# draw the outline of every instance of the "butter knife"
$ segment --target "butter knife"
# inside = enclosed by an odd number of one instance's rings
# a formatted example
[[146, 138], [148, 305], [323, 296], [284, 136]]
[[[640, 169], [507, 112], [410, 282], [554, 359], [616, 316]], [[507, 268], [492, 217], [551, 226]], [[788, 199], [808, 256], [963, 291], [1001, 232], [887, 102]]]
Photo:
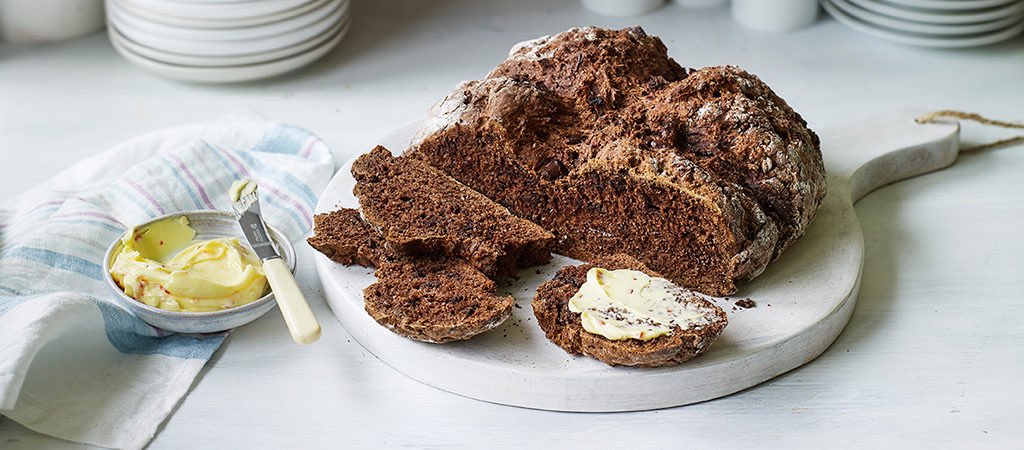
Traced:
[[292, 338], [298, 344], [310, 344], [315, 342], [321, 337], [321, 328], [297, 284], [293, 275], [274, 247], [261, 216], [256, 181], [244, 179], [233, 183], [230, 190], [233, 211], [250, 246], [262, 262], [263, 269]]

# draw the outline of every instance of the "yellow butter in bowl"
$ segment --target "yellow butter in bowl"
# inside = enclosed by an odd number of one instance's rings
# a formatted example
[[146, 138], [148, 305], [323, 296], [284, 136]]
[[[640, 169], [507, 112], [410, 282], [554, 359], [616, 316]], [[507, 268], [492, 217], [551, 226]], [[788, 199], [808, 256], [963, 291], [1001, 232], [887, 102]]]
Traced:
[[196, 231], [189, 226], [188, 219], [183, 216], [163, 220], [129, 230], [121, 239], [121, 247], [110, 266], [110, 274], [127, 295], [147, 305], [170, 311], [204, 312], [217, 311], [248, 304], [262, 297], [267, 292], [267, 282], [260, 259], [236, 238], [221, 238], [194, 242]]

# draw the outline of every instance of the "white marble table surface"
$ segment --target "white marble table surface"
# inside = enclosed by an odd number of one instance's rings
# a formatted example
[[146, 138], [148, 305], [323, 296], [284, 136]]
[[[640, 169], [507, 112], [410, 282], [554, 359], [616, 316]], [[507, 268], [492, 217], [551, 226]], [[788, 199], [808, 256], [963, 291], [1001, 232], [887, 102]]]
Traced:
[[[233, 333], [152, 443], [150, 448], [297, 448], [551, 446], [819, 447], [823, 446], [1018, 447], [1024, 446], [1024, 203], [1024, 148], [1017, 147], [965, 156], [952, 168], [880, 189], [856, 205], [864, 227], [866, 255], [861, 294], [852, 322], [828, 351], [812, 363], [749, 390], [702, 404], [648, 412], [607, 414], [570, 414], [514, 408], [474, 401], [421, 385], [388, 368], [353, 341], [327, 310], [306, 245], [298, 277], [324, 326], [324, 340], [310, 347], [292, 345], [280, 317], [273, 313]], [[777, 35], [749, 32], [730, 21], [725, 11], [691, 12], [672, 4], [650, 16], [611, 19], [590, 14], [573, 2], [355, 1], [353, 29], [337, 50], [305, 71], [272, 81], [228, 86], [189, 85], [162, 79], [136, 69], [117, 55], [102, 34], [66, 43], [33, 48], [0, 43], [0, 198], [12, 197], [53, 173], [131, 136], [163, 127], [212, 119], [236, 111], [252, 111], [306, 127], [324, 138], [341, 161], [369, 149], [382, 134], [423, 115], [427, 106], [461, 80], [482, 76], [518, 41], [580, 25], [623, 26], [638, 24], [664, 39], [672, 54], [686, 66], [736, 64], [760, 75], [816, 127], [883, 110], [908, 106], [964, 109], [1010, 119], [1024, 119], [1024, 37], [978, 50], [940, 51], [901, 46], [869, 38], [828, 19], [795, 33]], [[70, 448], [78, 445], [34, 433], [0, 417], [0, 449]], [[964, 140], [978, 141], [1006, 135], [968, 125]]]

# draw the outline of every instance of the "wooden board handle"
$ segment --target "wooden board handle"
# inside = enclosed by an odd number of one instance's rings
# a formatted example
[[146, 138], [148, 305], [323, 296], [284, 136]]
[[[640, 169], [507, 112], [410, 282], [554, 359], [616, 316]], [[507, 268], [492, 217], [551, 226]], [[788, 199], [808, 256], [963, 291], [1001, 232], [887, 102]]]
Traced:
[[[959, 151], [959, 124], [952, 120], [933, 123], [921, 124], [914, 122], [925, 111], [911, 110], [899, 110], [819, 129], [818, 133], [822, 138], [822, 147], [827, 171], [831, 179], [848, 183], [852, 203], [877, 188], [904, 179], [944, 168], [954, 163]], [[842, 150], [829, 152], [830, 149]]]
[[263, 264], [264, 271], [293, 340], [300, 344], [310, 344], [316, 342], [321, 337], [321, 329], [294, 277], [283, 260], [279, 258], [265, 260]]

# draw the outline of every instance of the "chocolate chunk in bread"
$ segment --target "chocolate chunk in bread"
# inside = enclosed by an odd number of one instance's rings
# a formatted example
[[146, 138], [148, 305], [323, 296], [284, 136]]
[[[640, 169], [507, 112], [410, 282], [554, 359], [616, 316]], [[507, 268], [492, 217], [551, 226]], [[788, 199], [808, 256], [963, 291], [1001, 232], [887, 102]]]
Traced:
[[825, 174], [818, 139], [803, 119], [757, 77], [732, 66], [685, 69], [669, 57], [663, 42], [637, 28], [614, 30], [582, 28], [522, 43], [483, 80], [463, 83], [433, 107], [406, 155], [425, 161], [555, 235], [555, 251], [584, 261], [612, 253], [628, 253], [676, 283], [713, 295], [731, 295], [739, 281], [754, 278], [807, 229], [826, 193]]
[[326, 214], [318, 214], [314, 216], [314, 235], [306, 239], [309, 244], [332, 260], [345, 265], [359, 265], [367, 267], [375, 267], [379, 265], [385, 251], [383, 238], [367, 223], [361, 217], [358, 210], [347, 208], [343, 208]]
[[378, 281], [364, 290], [365, 309], [378, 323], [401, 335], [417, 340], [434, 343], [443, 343], [467, 339], [498, 326], [511, 315], [514, 299], [510, 296], [498, 296], [494, 294], [496, 287], [493, 282], [464, 260], [450, 257], [407, 257], [392, 261], [382, 261], [375, 273]]
[[359, 199], [363, 217], [381, 232], [389, 248], [399, 254], [412, 255], [443, 255], [462, 258], [489, 277], [512, 277], [518, 268], [544, 264], [550, 260], [550, 250], [553, 244], [553, 235], [536, 224], [514, 216], [505, 208], [420, 160], [394, 156], [386, 149], [379, 146], [372, 151], [359, 157], [352, 166], [352, 173], [357, 181], [353, 192]]
[[609, 270], [628, 269], [640, 271], [652, 276], [660, 276], [632, 257], [622, 254], [612, 256], [597, 258], [590, 264], [566, 267], [557, 272], [553, 279], [541, 285], [532, 301], [533, 310], [540, 326], [548, 339], [569, 353], [591, 356], [608, 364], [643, 367], [659, 367], [676, 365], [691, 359], [704, 352], [721, 333], [728, 322], [726, 314], [722, 309], [695, 293], [679, 288], [678, 295], [684, 296], [688, 307], [704, 311], [704, 318], [685, 329], [676, 327], [671, 334], [659, 336], [646, 341], [635, 339], [612, 340], [586, 331], [581, 323], [580, 315], [569, 310], [569, 301], [586, 281], [587, 273], [593, 266]]

